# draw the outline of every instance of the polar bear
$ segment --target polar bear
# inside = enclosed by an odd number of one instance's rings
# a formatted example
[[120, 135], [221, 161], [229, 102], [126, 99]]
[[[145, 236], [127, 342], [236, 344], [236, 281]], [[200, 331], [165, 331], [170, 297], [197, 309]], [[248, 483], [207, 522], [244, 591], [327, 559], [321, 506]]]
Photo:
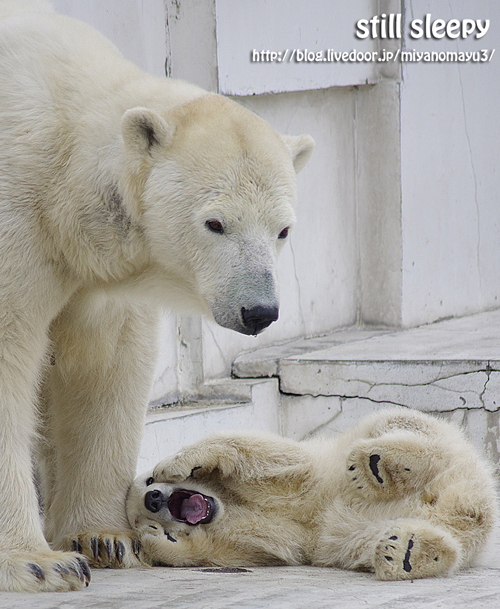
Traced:
[[[489, 538], [496, 519], [495, 481], [489, 465], [477, 454], [457, 426], [416, 411], [391, 408], [363, 419], [359, 425], [335, 438], [297, 442], [277, 436], [249, 433], [215, 435], [188, 447], [136, 479], [127, 497], [127, 514], [135, 533], [135, 549], [140, 560], [151, 565], [204, 566], [312, 565], [372, 571], [383, 581], [443, 576], [472, 563]], [[82, 536], [75, 540], [95, 564], [113, 564], [116, 542], [110, 535], [104, 538], [109, 551], [99, 551], [99, 540]]]
[[[314, 146], [310, 136], [282, 137], [263, 120], [232, 101], [181, 81], [151, 77], [123, 58], [109, 41], [81, 22], [55, 14], [46, 2], [0, 0], [0, 446], [0, 590], [80, 590], [91, 577], [85, 560], [66, 539], [79, 533], [130, 529], [125, 512], [125, 492], [133, 480], [155, 360], [160, 306], [207, 315], [223, 326], [247, 335], [256, 335], [279, 317], [275, 260], [295, 220], [295, 173], [305, 165]], [[40, 522], [31, 462], [43, 463], [42, 483], [45, 509], [45, 535]], [[121, 566], [139, 565], [132, 545], [123, 546]]]

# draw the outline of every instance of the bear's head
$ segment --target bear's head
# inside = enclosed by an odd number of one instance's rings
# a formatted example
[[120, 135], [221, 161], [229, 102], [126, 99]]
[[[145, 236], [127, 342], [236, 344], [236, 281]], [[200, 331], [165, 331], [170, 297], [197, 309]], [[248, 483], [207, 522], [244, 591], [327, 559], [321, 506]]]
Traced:
[[147, 108], [132, 108], [122, 118], [122, 134], [125, 151], [126, 183], [126, 204], [130, 213], [141, 226], [152, 260], [166, 281], [161, 283], [171, 301], [180, 292], [183, 311], [210, 313], [218, 324], [244, 334], [256, 335], [278, 318], [278, 296], [276, 272], [276, 259], [295, 221], [295, 173], [305, 165], [314, 147], [311, 136], [281, 136], [264, 121], [238, 104], [219, 95], [206, 94], [187, 103], [178, 105], [169, 111]]

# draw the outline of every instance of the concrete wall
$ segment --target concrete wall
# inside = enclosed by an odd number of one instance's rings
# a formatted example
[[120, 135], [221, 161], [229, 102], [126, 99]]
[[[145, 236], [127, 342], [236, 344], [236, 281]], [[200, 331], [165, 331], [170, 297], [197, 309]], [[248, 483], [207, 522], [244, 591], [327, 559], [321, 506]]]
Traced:
[[489, 32], [482, 38], [426, 40], [405, 40], [406, 48], [430, 51], [460, 51], [497, 50], [490, 63], [404, 63], [401, 93], [402, 254], [402, 322], [406, 327], [450, 316], [459, 316], [499, 306], [500, 284], [500, 260], [499, 249], [500, 217], [498, 160], [500, 156], [500, 121], [498, 101], [500, 97], [500, 4], [494, 0], [482, 0], [472, 3], [462, 0], [415, 0], [407, 3], [406, 22], [429, 13], [444, 20], [468, 18], [490, 20]]

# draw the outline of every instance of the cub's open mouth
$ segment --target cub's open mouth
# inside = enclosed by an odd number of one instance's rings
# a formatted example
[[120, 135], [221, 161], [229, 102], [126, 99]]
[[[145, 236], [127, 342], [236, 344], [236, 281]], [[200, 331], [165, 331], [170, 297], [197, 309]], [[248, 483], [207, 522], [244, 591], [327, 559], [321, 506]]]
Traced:
[[193, 525], [210, 523], [215, 513], [215, 503], [213, 498], [195, 491], [183, 490], [177, 490], [172, 492], [167, 502], [167, 505], [171, 515], [177, 521]]

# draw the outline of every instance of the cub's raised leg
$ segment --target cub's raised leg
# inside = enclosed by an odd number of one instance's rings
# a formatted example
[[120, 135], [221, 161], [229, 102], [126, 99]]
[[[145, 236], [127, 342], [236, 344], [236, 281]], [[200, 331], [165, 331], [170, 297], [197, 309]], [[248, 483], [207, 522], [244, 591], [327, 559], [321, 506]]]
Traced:
[[451, 458], [446, 446], [441, 445], [438, 440], [408, 431], [392, 431], [376, 438], [357, 441], [347, 458], [347, 475], [353, 491], [360, 493], [367, 498], [393, 498], [400, 497], [423, 490], [435, 476], [449, 466]]
[[457, 539], [444, 529], [424, 520], [401, 519], [397, 521], [385, 531], [376, 545], [373, 560], [374, 571], [379, 579], [386, 580], [393, 580], [412, 579], [448, 575], [461, 565], [462, 549]]
[[353, 432], [353, 439], [347, 458], [347, 476], [351, 490], [368, 498], [390, 499], [420, 492], [437, 476], [446, 471], [454, 471], [457, 447], [462, 446], [470, 453], [471, 448], [458, 428], [446, 422], [417, 411], [406, 409], [391, 409], [376, 414], [363, 420]]
[[373, 569], [382, 579], [397, 579], [445, 574], [472, 563], [488, 539], [493, 529], [497, 516], [495, 481], [489, 465], [480, 456], [458, 427], [439, 419], [418, 412], [397, 410], [380, 413], [361, 422], [348, 436], [344, 476], [345, 504], [338, 498], [336, 510], [332, 510], [330, 521], [325, 517], [324, 545], [318, 549], [324, 560], [338, 560], [341, 567]]
[[215, 435], [185, 448], [175, 455], [160, 462], [153, 471], [153, 476], [156, 482], [179, 482], [190, 477], [201, 479], [214, 475], [222, 477], [231, 477], [242, 482], [250, 480], [263, 480], [267, 478], [298, 476], [304, 476], [308, 478], [312, 468], [307, 454], [298, 443], [271, 434], [243, 433], [227, 435]]

